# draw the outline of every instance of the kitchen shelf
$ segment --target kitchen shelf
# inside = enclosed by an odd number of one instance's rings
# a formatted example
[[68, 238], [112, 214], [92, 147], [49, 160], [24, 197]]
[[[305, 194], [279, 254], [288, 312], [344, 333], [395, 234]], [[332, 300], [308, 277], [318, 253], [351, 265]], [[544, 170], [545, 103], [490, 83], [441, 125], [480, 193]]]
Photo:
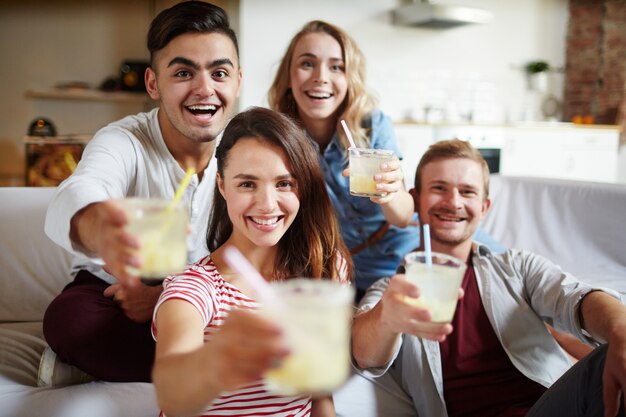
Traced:
[[140, 103], [145, 105], [153, 102], [146, 93], [139, 93], [118, 91], [114, 92], [106, 92], [90, 89], [69, 88], [69, 89], [54, 88], [47, 89], [27, 90], [25, 93], [26, 97], [42, 99], [65, 100], [83, 101], [106, 102], [131, 103]]

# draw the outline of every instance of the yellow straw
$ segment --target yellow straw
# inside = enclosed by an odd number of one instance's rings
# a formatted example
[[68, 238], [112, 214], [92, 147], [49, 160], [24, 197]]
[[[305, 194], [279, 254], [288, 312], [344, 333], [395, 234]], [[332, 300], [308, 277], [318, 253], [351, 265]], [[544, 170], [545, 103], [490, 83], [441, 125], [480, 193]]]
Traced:
[[195, 168], [188, 168], [186, 172], [185, 176], [179, 185], [176, 191], [173, 199], [171, 203], [167, 209], [172, 210], [177, 206], [181, 199], [192, 177], [195, 173]]
[[75, 171], [77, 165], [73, 157], [69, 152], [65, 152], [63, 155], [64, 160], [67, 166], [73, 174], [74, 170]]

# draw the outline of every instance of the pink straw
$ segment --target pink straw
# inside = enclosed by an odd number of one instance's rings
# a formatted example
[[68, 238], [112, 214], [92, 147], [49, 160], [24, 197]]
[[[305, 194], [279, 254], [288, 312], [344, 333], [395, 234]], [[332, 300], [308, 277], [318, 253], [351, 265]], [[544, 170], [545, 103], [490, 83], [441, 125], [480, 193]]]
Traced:
[[341, 122], [340, 122], [344, 130], [349, 141], [351, 146], [349, 147], [353, 148], [356, 148], [356, 146], [351, 134], [349, 130], [345, 121], [346, 120], [341, 120]]
[[229, 266], [239, 274], [247, 282], [258, 297], [260, 301], [276, 306], [282, 305], [282, 303], [276, 295], [272, 288], [267, 282], [242, 254], [235, 246], [229, 246], [224, 249], [224, 257]]

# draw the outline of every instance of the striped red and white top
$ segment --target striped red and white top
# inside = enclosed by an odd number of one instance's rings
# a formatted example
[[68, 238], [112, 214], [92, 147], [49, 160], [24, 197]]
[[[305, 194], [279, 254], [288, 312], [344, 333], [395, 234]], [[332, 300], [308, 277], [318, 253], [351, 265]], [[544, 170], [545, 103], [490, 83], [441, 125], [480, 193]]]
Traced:
[[[204, 334], [205, 343], [210, 341], [212, 334], [220, 327], [230, 311], [234, 309], [255, 309], [259, 306], [255, 301], [244, 294], [235, 286], [229, 283], [221, 276], [211, 258], [208, 256], [194, 264], [182, 274], [169, 277], [164, 281], [164, 289], [156, 306], [154, 316], [162, 303], [168, 300], [175, 299], [185, 300], [193, 305], [199, 312], [205, 325]], [[278, 396], [268, 392], [263, 383], [259, 382], [234, 391], [223, 392], [201, 416], [263, 416], [292, 417], [309, 416], [311, 411], [311, 397], [292, 397]], [[345, 260], [341, 259], [339, 263], [343, 282], [346, 283], [345, 270]], [[153, 322], [152, 328], [153, 338], [157, 338], [156, 329]]]

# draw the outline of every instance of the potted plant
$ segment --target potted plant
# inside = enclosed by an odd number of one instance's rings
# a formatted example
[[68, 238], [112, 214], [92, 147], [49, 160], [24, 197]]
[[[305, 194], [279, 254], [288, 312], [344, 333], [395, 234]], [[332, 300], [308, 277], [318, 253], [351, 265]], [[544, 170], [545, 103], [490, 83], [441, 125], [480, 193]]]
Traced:
[[528, 74], [535, 74], [549, 71], [550, 70], [550, 66], [547, 62], [543, 61], [531, 61], [526, 64], [525, 69]]
[[547, 73], [551, 70], [550, 65], [545, 61], [538, 60], [534, 61], [530, 61], [524, 66], [527, 77], [527, 83], [529, 91], [546, 92], [548, 88], [548, 82]]

